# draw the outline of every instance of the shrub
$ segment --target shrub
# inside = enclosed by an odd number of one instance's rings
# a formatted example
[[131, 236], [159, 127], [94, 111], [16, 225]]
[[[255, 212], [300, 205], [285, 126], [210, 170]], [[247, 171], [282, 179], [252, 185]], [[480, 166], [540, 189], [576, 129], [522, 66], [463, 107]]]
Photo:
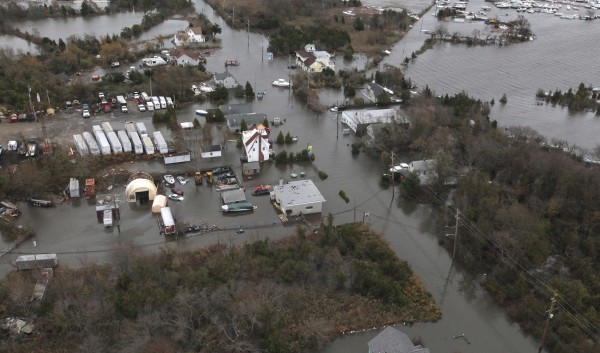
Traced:
[[339, 193], [340, 197], [347, 203], [349, 203], [350, 200], [349, 199], [346, 194], [343, 190], [340, 190]]
[[322, 180], [324, 180], [328, 178], [328, 174], [323, 171], [319, 171], [318, 174], [319, 178]]

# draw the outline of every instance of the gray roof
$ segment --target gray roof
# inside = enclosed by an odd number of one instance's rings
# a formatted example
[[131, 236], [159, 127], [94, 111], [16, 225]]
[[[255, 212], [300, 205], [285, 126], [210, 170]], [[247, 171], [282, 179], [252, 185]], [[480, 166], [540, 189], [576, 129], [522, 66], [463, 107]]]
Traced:
[[362, 124], [383, 123], [389, 123], [394, 122], [400, 117], [400, 113], [395, 109], [389, 108], [383, 109], [361, 110], [346, 110], [342, 112], [343, 116], [352, 121], [358, 125]]
[[240, 104], [228, 104], [220, 105], [219, 108], [224, 114], [225, 116], [235, 114], [242, 114], [253, 113], [252, 103], [242, 103]]
[[267, 118], [266, 114], [260, 113], [247, 113], [245, 114], [236, 114], [226, 115], [227, 122], [230, 128], [239, 128], [241, 125], [241, 121], [244, 120], [248, 126], [256, 124], [261, 124]]
[[251, 162], [243, 163], [242, 168], [243, 171], [253, 170], [260, 169], [260, 165], [258, 161], [254, 161], [256, 162]]
[[215, 81], [222, 81], [226, 79], [228, 77], [233, 77], [229, 72], [225, 71], [224, 73], [215, 73], [214, 76]]
[[246, 197], [243, 189], [239, 188], [233, 190], [223, 191], [221, 196], [224, 204], [234, 203], [239, 202], [246, 201]]
[[374, 98], [376, 98], [381, 94], [386, 92], [383, 88], [383, 87], [376, 83], [374, 82], [372, 82], [367, 84], [368, 88], [373, 92]]
[[372, 353], [429, 353], [429, 349], [419, 346], [421, 345], [415, 346], [406, 334], [392, 327], [387, 327], [380, 333], [378, 335], [368, 342], [369, 352]]
[[278, 199], [281, 206], [284, 207], [291, 205], [298, 205], [309, 204], [319, 202], [325, 202], [324, 198], [311, 179], [304, 180], [292, 181], [286, 184], [274, 186], [273, 189]]

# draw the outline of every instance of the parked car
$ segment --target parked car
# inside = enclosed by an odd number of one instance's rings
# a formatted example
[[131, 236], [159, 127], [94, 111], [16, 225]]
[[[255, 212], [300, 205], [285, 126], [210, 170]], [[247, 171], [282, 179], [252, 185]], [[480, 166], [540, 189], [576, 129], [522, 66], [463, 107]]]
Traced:
[[184, 197], [180, 195], [176, 194], [170, 194], [169, 193], [168, 198], [175, 201], [183, 201], [184, 199]]
[[100, 76], [98, 75], [94, 75], [91, 77], [92, 81], [98, 81], [100, 80]]
[[146, 106], [143, 104], [138, 104], [138, 109], [141, 113], [142, 112], [146, 111]]
[[182, 176], [177, 176], [177, 180], [181, 185], [185, 185], [186, 184], [188, 180], [186, 179]]
[[105, 100], [105, 94], [103, 92], [99, 92], [98, 95], [99, 99], [102, 101], [104, 98]]
[[140, 94], [138, 92], [134, 92], [133, 94], [133, 98], [136, 100], [138, 100], [140, 98]]
[[171, 187], [171, 192], [173, 192], [175, 194], [183, 196], [184, 194], [184, 192], [179, 188], [180, 187], [175, 186]]
[[90, 118], [91, 115], [89, 110], [88, 109], [84, 109], [83, 108], [82, 113], [83, 118]]
[[113, 62], [110, 65], [111, 68], [116, 68], [120, 66], [120, 63], [117, 61]]

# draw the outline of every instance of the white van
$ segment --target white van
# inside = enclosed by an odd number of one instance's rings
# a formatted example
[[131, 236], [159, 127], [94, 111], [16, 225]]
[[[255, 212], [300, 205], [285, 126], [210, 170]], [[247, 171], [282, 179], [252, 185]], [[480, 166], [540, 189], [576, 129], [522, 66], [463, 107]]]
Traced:
[[167, 105], [166, 100], [164, 96], [160, 96], [159, 98], [160, 104], [161, 109], [166, 109], [167, 107]]
[[171, 98], [172, 97], [166, 97], [167, 106], [174, 108], [174, 104]]
[[148, 101], [146, 104], [147, 110], [150, 111], [154, 111], [154, 105], [153, 101]]
[[154, 96], [153, 95], [152, 100], [154, 105], [154, 109], [157, 110], [161, 109], [161, 107], [158, 97]]

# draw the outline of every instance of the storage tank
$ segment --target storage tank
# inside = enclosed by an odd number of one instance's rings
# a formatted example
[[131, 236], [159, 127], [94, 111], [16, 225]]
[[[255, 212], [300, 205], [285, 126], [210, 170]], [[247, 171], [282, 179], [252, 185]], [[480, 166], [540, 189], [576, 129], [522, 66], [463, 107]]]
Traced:
[[144, 149], [143, 144], [137, 132], [133, 131], [130, 135], [132, 142], [133, 146], [133, 150], [135, 154], [142, 154], [144, 153]]
[[145, 153], [149, 155], [151, 155], [155, 153], [154, 145], [153, 144], [149, 136], [146, 135], [142, 137], [142, 141], [144, 148]]
[[159, 153], [164, 154], [168, 153], [168, 147], [165, 140], [160, 131], [155, 131], [153, 134], [155, 146]]
[[88, 148], [91, 155], [95, 156], [100, 155], [100, 150], [98, 145], [94, 137], [91, 133], [87, 132], [82, 132], [82, 136]]
[[105, 134], [108, 140], [111, 147], [112, 153], [117, 154], [119, 154], [123, 152], [122, 146], [119, 139], [114, 131], [112, 131]]
[[85, 156], [89, 154], [89, 150], [83, 138], [80, 134], [75, 134], [73, 136], [76, 149], [81, 156]]
[[117, 132], [117, 135], [121, 144], [124, 153], [125, 152], [132, 152], [132, 145], [130, 140], [126, 132], [122, 130], [121, 130]]

